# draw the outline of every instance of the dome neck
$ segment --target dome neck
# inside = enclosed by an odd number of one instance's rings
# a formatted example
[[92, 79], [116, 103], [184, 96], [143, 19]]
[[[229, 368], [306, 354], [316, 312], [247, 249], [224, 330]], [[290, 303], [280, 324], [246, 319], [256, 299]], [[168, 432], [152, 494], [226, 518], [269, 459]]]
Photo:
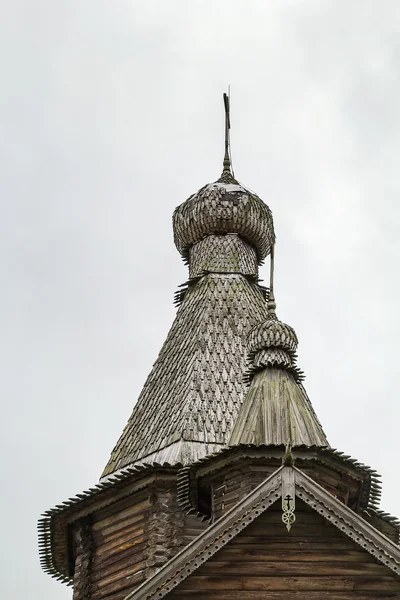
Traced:
[[189, 275], [191, 280], [209, 273], [236, 273], [248, 276], [252, 276], [258, 280], [258, 262], [255, 248], [242, 239], [238, 234], [227, 234], [223, 235], [209, 235], [189, 249]]
[[223, 170], [221, 175], [217, 182], [218, 183], [230, 184], [234, 184], [239, 185], [239, 183], [233, 176], [229, 166], [229, 169]]

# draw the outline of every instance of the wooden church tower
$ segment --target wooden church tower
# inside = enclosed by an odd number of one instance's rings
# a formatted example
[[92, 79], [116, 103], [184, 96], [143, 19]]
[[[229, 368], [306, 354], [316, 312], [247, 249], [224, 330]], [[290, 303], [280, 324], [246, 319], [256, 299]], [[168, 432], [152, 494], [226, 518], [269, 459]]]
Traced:
[[[233, 178], [229, 156], [229, 99], [224, 95], [226, 114], [225, 156], [222, 175], [216, 182], [204, 186], [176, 209], [173, 216], [174, 243], [189, 268], [189, 280], [177, 295], [177, 316], [123, 432], [97, 485], [45, 513], [39, 523], [41, 563], [45, 571], [73, 587], [73, 600], [198, 600], [367, 600], [400, 597], [400, 566], [399, 521], [378, 509], [380, 486], [376, 472], [330, 446], [303, 385], [303, 374], [296, 365], [298, 341], [294, 329], [277, 319], [273, 288], [273, 265], [275, 238], [271, 211], [261, 199]], [[258, 267], [269, 255], [272, 264], [270, 289], [259, 286]]]

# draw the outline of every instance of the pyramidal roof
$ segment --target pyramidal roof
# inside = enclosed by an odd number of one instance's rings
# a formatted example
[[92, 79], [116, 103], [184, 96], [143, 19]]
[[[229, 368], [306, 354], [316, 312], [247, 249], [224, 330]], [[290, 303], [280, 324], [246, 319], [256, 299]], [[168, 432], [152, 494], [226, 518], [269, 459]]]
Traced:
[[328, 442], [302, 383], [305, 374], [296, 366], [298, 340], [294, 329], [288, 325], [279, 321], [275, 311], [276, 307], [274, 292], [274, 245], [271, 249], [270, 285], [266, 319], [255, 326], [248, 336], [247, 345], [249, 363], [248, 368], [248, 376], [251, 383], [231, 436], [230, 445], [252, 444], [257, 445], [283, 445], [289, 442], [296, 447], [303, 444], [310, 446], [328, 446]]
[[223, 173], [218, 181], [206, 185], [177, 208], [173, 216], [174, 241], [178, 250], [189, 267], [189, 279], [178, 295], [179, 308], [174, 322], [123, 432], [114, 449], [103, 473], [105, 477], [129, 465], [143, 463], [188, 464], [231, 445], [246, 443], [278, 444], [285, 443], [327, 446], [327, 440], [301, 384], [301, 373], [295, 366], [295, 348], [297, 339], [292, 329], [278, 321], [271, 304], [267, 306], [268, 291], [259, 285], [258, 268], [265, 258], [274, 250], [275, 236], [271, 211], [260, 198], [237, 181], [232, 174], [229, 156], [229, 105], [226, 98], [226, 129]]

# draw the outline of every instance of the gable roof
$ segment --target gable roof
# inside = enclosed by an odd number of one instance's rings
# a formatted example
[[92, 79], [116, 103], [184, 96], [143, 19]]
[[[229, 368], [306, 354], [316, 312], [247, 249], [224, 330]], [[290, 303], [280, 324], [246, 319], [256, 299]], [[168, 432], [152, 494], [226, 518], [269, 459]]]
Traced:
[[280, 498], [285, 491], [285, 486], [293, 486], [295, 495], [373, 556], [396, 574], [400, 575], [400, 547], [395, 544], [297, 468], [283, 465], [222, 517], [201, 534], [167, 563], [152, 577], [127, 596], [125, 600], [153, 600], [162, 598], [225, 545]]

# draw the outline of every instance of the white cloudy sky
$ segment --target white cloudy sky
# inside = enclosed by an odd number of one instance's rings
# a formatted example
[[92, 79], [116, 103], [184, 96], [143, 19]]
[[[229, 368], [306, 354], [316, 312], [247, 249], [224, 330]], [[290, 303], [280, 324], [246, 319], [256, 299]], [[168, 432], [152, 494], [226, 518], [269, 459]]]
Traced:
[[332, 444], [377, 469], [384, 477], [383, 509], [400, 516], [397, 454], [400, 410], [398, 405], [399, 275], [399, 144], [400, 2], [396, 0], [190, 0], [57, 0], [4, 0], [0, 5], [1, 227], [0, 235], [2, 407], [1, 432], [3, 464], [0, 596], [12, 600], [28, 597], [50, 600], [71, 598], [71, 592], [39, 571], [36, 543], [36, 523], [39, 513], [96, 482], [126, 421], [174, 316], [173, 293], [187, 275], [172, 242], [171, 215], [174, 207], [202, 185], [219, 177], [222, 161], [223, 115], [222, 92], [232, 85], [232, 154], [237, 177], [261, 196], [273, 210], [278, 238], [276, 290], [280, 317], [294, 326], [300, 339], [299, 364], [307, 373], [306, 387]]

